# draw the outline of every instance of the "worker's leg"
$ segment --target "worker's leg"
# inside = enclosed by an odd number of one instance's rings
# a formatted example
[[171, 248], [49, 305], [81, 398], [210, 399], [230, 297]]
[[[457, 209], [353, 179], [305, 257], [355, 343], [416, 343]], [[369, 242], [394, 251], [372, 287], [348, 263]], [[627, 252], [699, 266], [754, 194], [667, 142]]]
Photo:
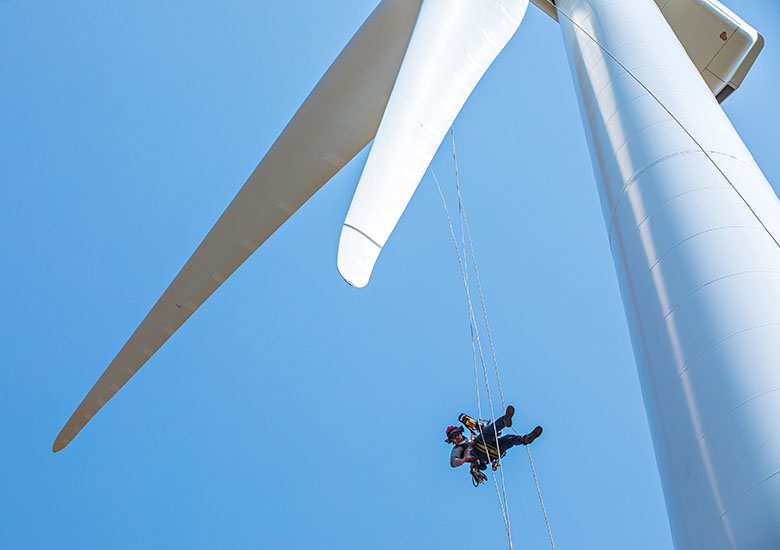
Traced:
[[488, 445], [493, 445], [495, 442], [497, 433], [499, 433], [505, 428], [504, 417], [502, 416], [493, 423], [489, 424], [482, 431], [480, 436], [479, 434], [480, 439], [484, 438], [484, 442]]
[[513, 446], [520, 445], [528, 445], [541, 435], [542, 431], [541, 426], [537, 426], [532, 431], [527, 434], [521, 435], [509, 435], [498, 438], [498, 446], [502, 452]]
[[497, 446], [502, 453], [514, 446], [526, 444], [526, 436], [522, 435], [507, 435], [499, 438]]

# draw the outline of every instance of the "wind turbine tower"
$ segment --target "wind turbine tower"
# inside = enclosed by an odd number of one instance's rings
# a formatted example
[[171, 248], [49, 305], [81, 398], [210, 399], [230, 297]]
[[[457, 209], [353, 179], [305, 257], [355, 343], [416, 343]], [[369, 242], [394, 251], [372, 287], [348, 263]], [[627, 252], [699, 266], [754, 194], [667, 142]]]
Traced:
[[[614, 263], [617, 272], [675, 544], [678, 549], [780, 549], [780, 434], [776, 424], [780, 414], [780, 202], [654, 0], [557, 0], [557, 6], [571, 17], [559, 19], [590, 150]], [[716, 1], [698, 5], [704, 17], [716, 9], [727, 41], [732, 35], [744, 41], [746, 54], [761, 47], [761, 38]], [[660, 7], [679, 9], [694, 2], [659, 1]]]

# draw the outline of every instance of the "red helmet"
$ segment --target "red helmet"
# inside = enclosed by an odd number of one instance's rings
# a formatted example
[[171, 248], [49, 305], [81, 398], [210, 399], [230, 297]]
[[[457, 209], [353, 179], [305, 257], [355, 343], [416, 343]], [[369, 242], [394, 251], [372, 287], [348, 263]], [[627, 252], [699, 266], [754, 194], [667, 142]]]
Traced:
[[446, 430], [446, 434], [447, 438], [445, 441], [449, 443], [453, 442], [453, 441], [457, 436], [462, 434], [465, 429], [461, 426], [449, 426]]

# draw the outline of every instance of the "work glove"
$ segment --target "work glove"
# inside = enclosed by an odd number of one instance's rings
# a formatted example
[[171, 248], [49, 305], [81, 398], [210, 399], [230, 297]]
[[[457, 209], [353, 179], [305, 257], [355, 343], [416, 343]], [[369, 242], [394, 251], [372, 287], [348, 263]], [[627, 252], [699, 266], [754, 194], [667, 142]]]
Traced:
[[471, 463], [476, 461], [476, 457], [470, 456], [471, 457], [463, 458], [464, 462], [468, 462]]

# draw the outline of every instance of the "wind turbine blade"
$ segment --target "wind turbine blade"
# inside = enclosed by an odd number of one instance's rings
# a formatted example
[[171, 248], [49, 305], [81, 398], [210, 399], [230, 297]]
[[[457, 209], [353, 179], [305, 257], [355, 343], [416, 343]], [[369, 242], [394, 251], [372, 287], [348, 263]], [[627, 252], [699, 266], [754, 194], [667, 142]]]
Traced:
[[52, 451], [57, 452], [66, 446], [96, 413], [146, 362], [212, 293], [286, 220], [374, 137], [408, 44], [422, 0], [383, 0], [331, 66], [239, 192], [185, 265], [72, 415], [55, 440]]
[[528, 5], [528, 0], [424, 0], [409, 46], [342, 229], [338, 254], [338, 268], [343, 278], [353, 286], [362, 287], [367, 284], [377, 258], [412, 196], [448, 129], [482, 76], [519, 27]]

